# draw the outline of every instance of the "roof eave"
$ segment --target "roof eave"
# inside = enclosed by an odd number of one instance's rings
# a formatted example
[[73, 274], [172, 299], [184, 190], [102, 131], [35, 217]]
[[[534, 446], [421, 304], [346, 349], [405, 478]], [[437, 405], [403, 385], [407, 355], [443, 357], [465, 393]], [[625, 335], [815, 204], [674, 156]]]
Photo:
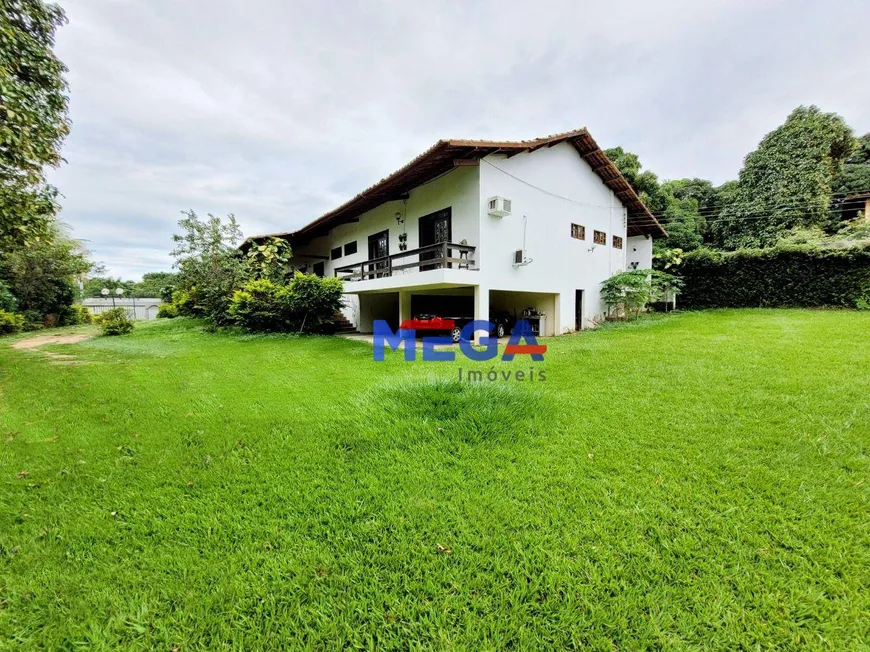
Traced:
[[320, 236], [320, 231], [329, 229], [357, 218], [363, 213], [389, 201], [394, 200], [418, 186], [453, 168], [456, 159], [479, 159], [497, 152], [509, 151], [513, 154], [570, 142], [592, 169], [614, 193], [628, 210], [627, 233], [633, 235], [667, 236], [666, 231], [642, 202], [632, 187], [585, 128], [527, 141], [499, 141], [454, 139], [440, 140], [402, 167], [341, 205], [295, 231], [248, 237], [246, 243], [269, 237], [305, 240]]

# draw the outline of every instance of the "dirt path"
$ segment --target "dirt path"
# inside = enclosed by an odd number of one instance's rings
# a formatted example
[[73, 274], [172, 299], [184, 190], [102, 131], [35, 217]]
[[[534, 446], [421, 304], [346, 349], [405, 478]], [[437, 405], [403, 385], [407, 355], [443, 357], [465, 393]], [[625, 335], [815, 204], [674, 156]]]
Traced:
[[[10, 348], [21, 350], [29, 350], [34, 351], [45, 345], [52, 344], [74, 344], [91, 338], [92, 334], [51, 334], [37, 335], [26, 339], [20, 340], [12, 344]], [[70, 354], [64, 354], [42, 351], [43, 355], [51, 359], [53, 365], [65, 365], [86, 364], [86, 362], [77, 360], [75, 356]]]

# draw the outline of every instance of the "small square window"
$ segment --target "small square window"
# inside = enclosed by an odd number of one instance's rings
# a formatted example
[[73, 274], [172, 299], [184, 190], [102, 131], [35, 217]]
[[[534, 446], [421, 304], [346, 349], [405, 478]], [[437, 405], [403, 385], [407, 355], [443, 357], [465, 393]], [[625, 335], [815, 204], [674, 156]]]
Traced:
[[623, 247], [623, 237], [613, 235], [613, 248], [620, 249], [624, 248]]
[[595, 230], [594, 233], [594, 243], [601, 245], [606, 245], [606, 233], [601, 231]]
[[325, 263], [321, 262], [313, 264], [313, 273], [319, 277], [323, 277], [325, 272]]
[[340, 247], [333, 248], [331, 251], [331, 260], [335, 260], [342, 257], [342, 247], [338, 246]]
[[585, 227], [581, 225], [571, 223], [571, 237], [576, 239], [585, 240]]
[[349, 255], [357, 253], [357, 241], [353, 241], [348, 243], [344, 245], [344, 255]]

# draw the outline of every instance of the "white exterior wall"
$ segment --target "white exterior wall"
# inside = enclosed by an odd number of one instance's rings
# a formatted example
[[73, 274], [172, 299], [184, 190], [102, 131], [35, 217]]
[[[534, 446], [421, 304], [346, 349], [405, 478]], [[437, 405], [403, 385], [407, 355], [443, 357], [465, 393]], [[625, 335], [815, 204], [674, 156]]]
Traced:
[[[452, 209], [452, 242], [457, 243], [464, 239], [475, 248], [476, 271], [450, 269], [424, 272], [413, 269], [390, 278], [363, 281], [367, 291], [392, 291], [425, 285], [437, 277], [443, 285], [476, 286], [486, 293], [488, 306], [490, 290], [520, 293], [548, 293], [554, 297], [537, 297], [535, 306], [547, 313], [548, 331], [554, 335], [575, 329], [575, 291], [583, 290], [583, 327], [589, 327], [606, 312], [600, 297], [600, 283], [613, 274], [627, 269], [627, 257], [645, 268], [652, 267], [652, 238], [626, 236], [627, 211], [571, 145], [566, 143], [511, 156], [497, 154], [484, 158], [477, 167], [462, 166], [412, 191], [405, 207], [402, 201], [391, 201], [361, 215], [358, 222], [333, 227], [328, 236], [318, 238], [294, 251], [293, 265], [312, 264], [318, 260], [306, 258], [306, 253], [329, 257], [331, 249], [356, 240], [358, 253], [325, 262], [325, 275], [334, 275], [334, 269], [368, 260], [368, 236], [388, 229], [390, 254], [400, 253], [398, 235], [403, 231], [394, 218], [396, 212], [404, 212], [408, 249], [418, 248], [418, 218], [448, 207]], [[368, 301], [361, 315], [359, 296], [348, 293], [344, 312], [350, 321], [365, 332], [378, 301]], [[512, 200], [512, 214], [501, 218], [488, 216], [487, 201], [494, 194]], [[526, 219], [526, 248], [531, 264], [514, 268], [514, 251], [523, 247], [524, 215]], [[571, 223], [586, 227], [585, 240], [571, 238]], [[594, 230], [606, 233], [606, 245], [593, 245]], [[623, 238], [623, 249], [613, 248], [613, 235]], [[347, 289], [354, 289], [355, 282], [347, 282]], [[397, 264], [414, 261], [410, 257]], [[528, 295], [517, 294], [517, 301]]]
[[634, 236], [627, 239], [626, 259], [627, 269], [651, 269], [653, 260], [653, 238], [646, 236]]
[[93, 315], [98, 315], [115, 307], [123, 307], [127, 314], [128, 318], [135, 320], [153, 320], [157, 318], [157, 312], [160, 306], [164, 302], [159, 298], [116, 298], [114, 302], [111, 298], [86, 298], [80, 303]]
[[[361, 215], [358, 222], [340, 225], [332, 229], [327, 237], [318, 238], [296, 251], [291, 263], [297, 266], [304, 264], [312, 265], [319, 260], [305, 258], [305, 254], [330, 255], [331, 249], [357, 240], [357, 253], [334, 260], [325, 260], [325, 276], [335, 275], [335, 269], [368, 260], [368, 237], [383, 230], [389, 230], [389, 251], [390, 255], [401, 253], [399, 247], [399, 235], [404, 227], [407, 234], [408, 250], [418, 249], [419, 245], [419, 218], [449, 207], [452, 209], [452, 242], [457, 243], [464, 239], [472, 246], [479, 246], [478, 216], [480, 207], [478, 173], [478, 167], [458, 167], [447, 174], [411, 191], [407, 203], [400, 200], [385, 203]], [[345, 295], [345, 315], [356, 327], [361, 327], [359, 300], [355, 294]], [[421, 273], [413, 269], [400, 277], [413, 284], [413, 275]], [[395, 217], [396, 211], [405, 214], [405, 225], [397, 224]], [[408, 257], [399, 264], [415, 262], [417, 257]]]
[[[509, 157], [497, 154], [487, 157], [480, 163], [481, 212], [478, 262], [482, 284], [494, 290], [559, 293], [555, 314], [547, 316], [553, 332], [558, 334], [575, 329], [575, 290], [584, 290], [584, 327], [605, 313], [605, 308], [600, 299], [600, 283], [613, 274], [625, 269], [626, 210], [570, 144], [563, 144]], [[500, 218], [487, 215], [487, 199], [495, 194], [512, 200], [512, 215]], [[513, 267], [514, 250], [522, 248], [524, 214], [527, 220], [526, 245], [527, 255], [534, 262], [524, 267]], [[585, 226], [587, 239], [579, 240], [571, 237], [571, 223]], [[607, 237], [607, 245], [593, 245], [593, 230], [605, 231]], [[623, 237], [623, 249], [613, 249], [612, 235]]]

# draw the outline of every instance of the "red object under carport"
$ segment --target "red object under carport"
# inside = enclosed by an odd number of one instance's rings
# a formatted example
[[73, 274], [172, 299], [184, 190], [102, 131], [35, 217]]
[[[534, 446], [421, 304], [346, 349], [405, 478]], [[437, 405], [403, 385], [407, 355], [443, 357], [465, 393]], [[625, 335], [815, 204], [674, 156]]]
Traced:
[[456, 325], [453, 319], [445, 319], [438, 317], [434, 317], [429, 319], [409, 319], [402, 322], [399, 329], [422, 330], [452, 331]]

